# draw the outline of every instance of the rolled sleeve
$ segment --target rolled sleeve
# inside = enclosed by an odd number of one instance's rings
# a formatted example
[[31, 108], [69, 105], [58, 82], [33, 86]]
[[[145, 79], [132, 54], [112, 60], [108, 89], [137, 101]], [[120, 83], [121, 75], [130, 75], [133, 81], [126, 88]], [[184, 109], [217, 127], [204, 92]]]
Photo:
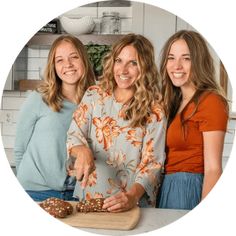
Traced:
[[161, 171], [163, 167], [165, 159], [165, 147], [166, 125], [166, 118], [162, 117], [161, 121], [156, 121], [156, 118], [148, 125], [146, 130], [146, 134], [143, 141], [143, 146], [142, 150], [141, 161], [137, 169], [136, 174], [135, 182], [141, 184], [144, 188], [149, 198], [151, 205], [155, 205], [157, 191], [160, 183], [160, 179]]
[[84, 96], [80, 104], [73, 114], [73, 118], [71, 124], [67, 133], [67, 150], [68, 156], [69, 156], [71, 152], [71, 148], [74, 146], [80, 145], [84, 145], [88, 146], [88, 141], [87, 143], [89, 129], [91, 124], [92, 103], [92, 99], [91, 92], [87, 91]]

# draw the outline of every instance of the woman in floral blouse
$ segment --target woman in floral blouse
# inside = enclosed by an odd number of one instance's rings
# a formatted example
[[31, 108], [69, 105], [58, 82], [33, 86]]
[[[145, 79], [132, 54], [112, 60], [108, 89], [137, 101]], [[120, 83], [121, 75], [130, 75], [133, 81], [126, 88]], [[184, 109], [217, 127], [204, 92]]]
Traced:
[[80, 104], [74, 113], [72, 122], [68, 132], [67, 149], [68, 147], [68, 155], [75, 158], [74, 168], [69, 171], [71, 175], [75, 174], [78, 180], [75, 188], [74, 195], [80, 199], [86, 198], [87, 199], [103, 197], [106, 198], [103, 208], [113, 212], [123, 211], [133, 208], [137, 203], [144, 207], [155, 207], [156, 196], [160, 181], [160, 175], [165, 159], [165, 143], [166, 121], [161, 104], [161, 96], [159, 92], [159, 76], [155, 63], [153, 47], [149, 40], [140, 35], [128, 34], [119, 41], [115, 43], [110, 53], [104, 58], [103, 73], [99, 85], [90, 87], [85, 94]]

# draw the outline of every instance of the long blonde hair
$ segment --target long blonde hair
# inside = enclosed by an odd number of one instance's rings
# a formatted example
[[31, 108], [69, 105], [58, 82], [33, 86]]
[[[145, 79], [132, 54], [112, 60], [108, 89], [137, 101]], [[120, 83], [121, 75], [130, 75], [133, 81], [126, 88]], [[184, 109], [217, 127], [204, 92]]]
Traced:
[[[212, 57], [207, 46], [206, 42], [202, 36], [198, 33], [194, 31], [182, 30], [176, 33], [169, 38], [165, 44], [162, 50], [161, 60], [160, 65], [160, 72], [162, 79], [162, 93], [164, 102], [164, 106], [168, 120], [169, 125], [175, 116], [177, 112], [181, 102], [182, 98], [182, 94], [180, 88], [174, 86], [171, 81], [167, 72], [166, 67], [169, 52], [171, 47], [174, 42], [180, 39], [184, 40], [188, 46], [190, 52], [191, 64], [191, 68], [190, 79], [196, 88], [196, 92], [191, 100], [196, 104], [195, 109], [191, 116], [196, 112], [200, 99], [203, 93], [208, 92], [213, 92], [218, 95], [222, 98], [226, 105], [226, 109], [228, 110], [228, 105], [226, 97], [223, 90], [216, 80], [214, 62]], [[186, 121], [182, 120], [182, 124]]]
[[103, 90], [112, 94], [117, 85], [116, 84], [113, 73], [114, 62], [117, 57], [123, 48], [131, 44], [136, 49], [138, 56], [138, 63], [140, 67], [140, 73], [141, 75], [139, 79], [135, 81], [134, 88], [134, 95], [130, 101], [128, 106], [126, 110], [124, 119], [130, 121], [130, 127], [144, 127], [146, 123], [147, 119], [152, 112], [153, 105], [161, 105], [161, 96], [159, 86], [160, 81], [159, 78], [159, 74], [155, 63], [154, 50], [153, 46], [149, 40], [142, 35], [132, 34], [127, 34], [113, 45], [111, 52], [106, 55], [103, 62], [103, 73], [101, 77], [101, 81], [100, 85]]
[[56, 39], [53, 43], [49, 52], [47, 63], [44, 75], [44, 79], [43, 82], [37, 90], [37, 91], [41, 93], [44, 101], [53, 111], [59, 112], [62, 107], [62, 103], [64, 98], [62, 92], [62, 81], [58, 76], [55, 69], [55, 55], [57, 47], [63, 42], [67, 42], [72, 44], [77, 50], [82, 60], [84, 67], [84, 73], [82, 77], [77, 83], [76, 96], [76, 100], [78, 104], [80, 102], [87, 88], [95, 83], [95, 77], [89, 62], [87, 54], [84, 46], [81, 41], [77, 38], [71, 35], [62, 35]]

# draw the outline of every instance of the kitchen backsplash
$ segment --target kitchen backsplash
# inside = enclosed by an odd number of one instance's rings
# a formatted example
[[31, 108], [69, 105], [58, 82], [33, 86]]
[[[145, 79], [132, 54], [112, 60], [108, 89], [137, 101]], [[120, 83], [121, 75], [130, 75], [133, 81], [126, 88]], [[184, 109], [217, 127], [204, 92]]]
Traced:
[[19, 110], [25, 99], [30, 92], [30, 91], [26, 92], [12, 91], [4, 91], [1, 103], [0, 117], [1, 131], [3, 145], [5, 149], [6, 154], [11, 166], [14, 166], [13, 154], [14, 142], [15, 138], [16, 126], [17, 119], [19, 112]]

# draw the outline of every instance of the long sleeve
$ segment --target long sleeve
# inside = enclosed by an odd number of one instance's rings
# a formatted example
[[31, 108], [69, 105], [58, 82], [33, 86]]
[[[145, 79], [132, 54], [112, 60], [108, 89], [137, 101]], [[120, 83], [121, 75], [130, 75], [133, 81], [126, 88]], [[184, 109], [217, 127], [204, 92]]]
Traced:
[[166, 125], [166, 120], [164, 116], [162, 119], [158, 121], [154, 118], [152, 120], [146, 127], [146, 133], [143, 140], [143, 144], [141, 158], [140, 163], [137, 168], [135, 182], [140, 183], [144, 188], [152, 203], [155, 204], [156, 198], [156, 192], [158, 188], [160, 183], [160, 179], [161, 171], [164, 165], [165, 157], [165, 147]]
[[14, 155], [16, 167], [17, 171], [23, 158], [23, 156], [26, 150], [31, 138], [38, 118], [37, 111], [39, 110], [40, 100], [40, 95], [35, 92], [32, 92], [28, 97], [24, 103], [20, 111], [20, 112], [17, 125], [15, 142], [14, 149]]
[[80, 145], [84, 145], [88, 146], [88, 135], [91, 124], [91, 120], [92, 108], [93, 104], [92, 101], [92, 97], [90, 91], [87, 91], [78, 107], [73, 114], [73, 116], [71, 124], [69, 129], [67, 133], [67, 146], [68, 156], [70, 153], [70, 151], [73, 146]]
[[[77, 145], [88, 145], [93, 153], [95, 161], [96, 169], [90, 176], [85, 191], [87, 197], [107, 197], [115, 194], [123, 190], [128, 190], [132, 187], [134, 183], [140, 183], [144, 188], [146, 193], [143, 200], [147, 205], [155, 207], [156, 194], [160, 180], [159, 176], [165, 160], [165, 145], [166, 119], [158, 106], [153, 110], [146, 124], [145, 128], [137, 127], [130, 127], [129, 120], [123, 119], [124, 104], [117, 102], [112, 94], [105, 92], [98, 86], [93, 86], [87, 91], [78, 108], [74, 113], [73, 120], [70, 128], [68, 132], [68, 154], [70, 154], [71, 147]], [[81, 198], [83, 194], [79, 183], [77, 182], [75, 189], [74, 196]]]

